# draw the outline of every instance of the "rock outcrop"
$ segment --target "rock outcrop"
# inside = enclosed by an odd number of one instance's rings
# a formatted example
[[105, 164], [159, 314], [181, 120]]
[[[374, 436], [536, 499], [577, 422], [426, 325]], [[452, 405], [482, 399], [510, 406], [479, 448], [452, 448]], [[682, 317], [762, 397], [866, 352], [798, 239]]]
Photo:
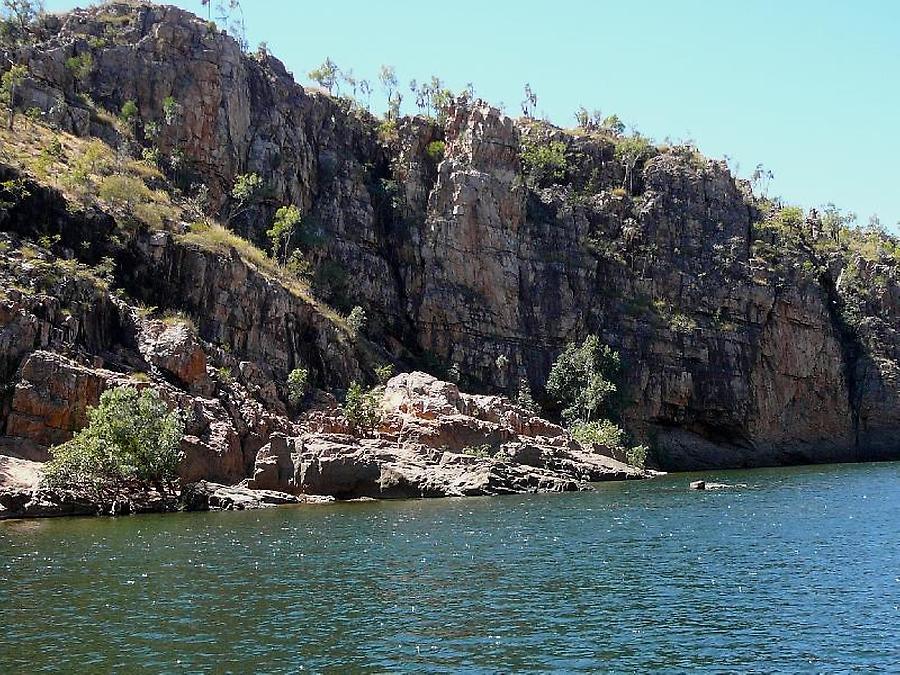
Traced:
[[466, 496], [527, 492], [568, 491], [583, 489], [588, 482], [645, 477], [645, 473], [601, 453], [601, 448], [585, 449], [560, 427], [524, 411], [500, 397], [462, 394], [456, 386], [420, 372], [395, 376], [387, 383], [382, 402], [383, 417], [377, 428], [361, 437], [339, 417], [311, 413], [299, 424], [303, 432], [293, 439], [277, 435], [258, 453], [253, 475], [247, 487], [305, 494], [333, 495], [340, 498]]
[[[20, 101], [66, 131], [116, 144], [148, 144], [144, 129], [155, 122], [159, 154], [181, 158], [184, 176], [209, 188], [209, 206], [241, 234], [262, 245], [275, 207], [293, 203], [303, 212], [303, 254], [313, 273], [312, 290], [289, 283], [226, 242], [211, 246], [178, 219], [159, 230], [130, 232], [102, 204], [70, 209], [64, 195], [32, 180], [27, 196], [1, 209], [3, 294], [0, 298], [0, 434], [3, 453], [37, 461], [84, 423], [84, 412], [106, 386], [127, 382], [157, 385], [171, 401], [191, 411], [182, 476], [296, 494], [373, 495], [487, 494], [530, 489], [566, 490], [585, 481], [635, 472], [580, 447], [558, 427], [517, 410], [498, 397], [468, 397], [453, 385], [411, 374], [388, 383], [383, 427], [362, 437], [322, 410], [298, 419], [284, 392], [288, 372], [304, 367], [315, 389], [340, 395], [353, 381], [373, 381], [377, 364], [459, 373], [464, 389], [511, 394], [524, 378], [539, 397], [553, 360], [567, 343], [594, 333], [622, 354], [622, 420], [631, 436], [651, 447], [651, 461], [664, 470], [900, 458], [900, 272], [895, 258], [857, 248], [814, 227], [792, 231], [767, 227], [767, 208], [722, 162], [705, 159], [690, 147], [649, 148], [632, 164], [622, 158], [615, 133], [572, 133], [531, 120], [513, 120], [481, 101], [457, 101], [442, 124], [416, 116], [387, 126], [345, 101], [300, 87], [274, 56], [243, 54], [234, 40], [180, 8], [117, 2], [46, 19], [39, 42], [9, 55], [31, 68]], [[257, 172], [268, 188], [267, 199], [237, 210], [228, 193], [237, 175]], [[551, 175], [539, 175], [523, 159], [523, 147], [561, 144], [566, 161]], [[129, 139], [100, 112], [120, 110], [126, 100], [136, 101], [140, 122]], [[325, 302], [344, 312], [360, 304], [370, 317], [364, 337], [349, 330]], [[112, 291], [84, 269], [109, 255], [118, 263]], [[191, 317], [182, 324], [143, 317], [138, 304]], [[93, 68], [76, 82], [65, 60], [90, 52]], [[19, 255], [23, 240], [58, 234], [59, 243]], [[179, 114], [166, 120], [161, 105], [168, 96], [179, 103]], [[3, 165], [0, 179], [20, 175]]]

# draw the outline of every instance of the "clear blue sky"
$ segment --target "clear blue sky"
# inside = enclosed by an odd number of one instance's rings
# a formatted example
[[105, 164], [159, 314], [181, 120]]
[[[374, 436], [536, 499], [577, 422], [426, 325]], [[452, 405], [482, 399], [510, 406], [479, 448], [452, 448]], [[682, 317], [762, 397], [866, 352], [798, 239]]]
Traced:
[[[893, 0], [628, 0], [575, 0], [500, 2], [465, 0], [430, 2], [419, 0], [310, 2], [298, 0], [243, 0], [251, 46], [263, 40], [302, 83], [307, 73], [327, 56], [359, 76], [375, 81], [380, 63], [394, 64], [402, 82], [438, 75], [454, 90], [472, 81], [478, 95], [518, 115], [524, 83], [529, 82], [539, 98], [538, 111], [555, 123], [571, 127], [578, 105], [617, 114], [627, 123], [653, 139], [693, 139], [705, 154], [715, 157], [730, 156], [744, 177], [760, 162], [776, 174], [770, 193], [806, 207], [830, 202], [858, 214], [863, 224], [873, 212], [895, 233], [900, 214], [900, 2]], [[200, 0], [179, 0], [176, 4], [204, 15]], [[76, 3], [64, 0], [48, 0], [48, 9], [69, 9]]]

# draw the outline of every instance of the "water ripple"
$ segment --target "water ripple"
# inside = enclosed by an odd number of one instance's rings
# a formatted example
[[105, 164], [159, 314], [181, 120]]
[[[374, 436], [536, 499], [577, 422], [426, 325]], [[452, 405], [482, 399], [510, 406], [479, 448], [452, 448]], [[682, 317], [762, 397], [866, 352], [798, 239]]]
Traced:
[[[668, 477], [654, 482], [600, 485], [595, 493], [479, 499], [346, 504], [252, 512], [0, 523], [0, 619], [0, 672], [122, 671], [185, 672], [330, 672], [337, 671], [480, 672], [615, 671], [896, 672], [900, 654], [900, 464], [877, 464]], [[746, 486], [707, 493], [689, 492], [686, 484], [697, 478]]]

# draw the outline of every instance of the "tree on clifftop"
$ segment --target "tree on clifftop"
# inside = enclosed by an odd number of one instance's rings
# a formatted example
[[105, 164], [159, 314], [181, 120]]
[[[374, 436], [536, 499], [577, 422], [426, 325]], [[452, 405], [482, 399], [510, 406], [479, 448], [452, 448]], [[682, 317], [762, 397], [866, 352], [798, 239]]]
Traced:
[[339, 70], [336, 64], [328, 56], [321, 65], [308, 73], [308, 77], [325, 89], [331, 94], [337, 84], [339, 76]]
[[42, 0], [0, 0], [0, 44], [4, 43], [12, 45], [26, 41], [31, 36], [33, 27], [38, 18], [44, 13], [44, 4]]

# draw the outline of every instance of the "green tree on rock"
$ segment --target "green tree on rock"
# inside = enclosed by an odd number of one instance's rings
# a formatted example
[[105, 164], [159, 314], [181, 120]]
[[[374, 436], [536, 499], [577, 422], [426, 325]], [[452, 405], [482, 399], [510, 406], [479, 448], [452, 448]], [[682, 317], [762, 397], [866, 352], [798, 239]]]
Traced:
[[35, 22], [44, 14], [44, 0], [0, 0], [0, 44], [6, 44], [12, 46], [33, 39]]
[[308, 77], [325, 89], [331, 94], [338, 82], [340, 73], [336, 64], [328, 57], [320, 66], [308, 73]]
[[45, 465], [44, 482], [53, 487], [78, 489], [98, 499], [122, 497], [132, 490], [153, 488], [165, 496], [177, 478], [177, 469], [181, 457], [179, 447], [184, 431], [185, 417], [178, 411], [171, 411], [154, 388], [139, 390], [126, 386], [104, 391], [97, 406], [88, 409], [89, 424], [66, 443], [51, 448], [52, 460]]
[[562, 416], [569, 425], [596, 420], [609, 414], [610, 405], [617, 391], [614, 381], [620, 369], [620, 359], [618, 353], [606, 345], [603, 345], [597, 336], [592, 335], [585, 338], [582, 344], [570, 343], [552, 366], [546, 385], [547, 392], [562, 406]]
[[14, 65], [0, 77], [0, 101], [8, 111], [8, 129], [12, 130], [14, 126], [15, 113], [16, 107], [16, 92], [18, 87], [23, 83], [29, 72], [27, 67], [23, 65]]
[[283, 264], [287, 264], [290, 242], [302, 219], [299, 209], [293, 205], [280, 207], [276, 212], [272, 227], [266, 233], [272, 245], [273, 256]]

